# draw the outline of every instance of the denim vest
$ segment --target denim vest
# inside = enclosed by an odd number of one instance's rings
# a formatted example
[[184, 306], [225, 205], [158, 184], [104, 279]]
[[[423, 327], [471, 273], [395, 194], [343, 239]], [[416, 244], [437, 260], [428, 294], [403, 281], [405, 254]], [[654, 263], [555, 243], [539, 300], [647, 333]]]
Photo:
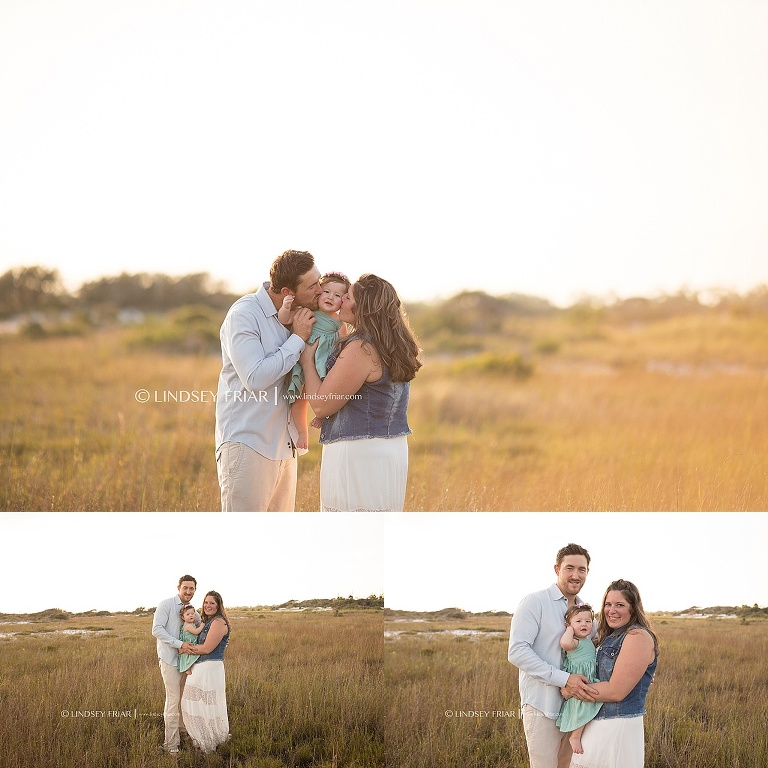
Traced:
[[[638, 683], [621, 702], [605, 702], [594, 719], [641, 716], [645, 714], [645, 700], [657, 665], [658, 655], [646, 669]], [[614, 632], [606, 638], [597, 649], [597, 677], [599, 681], [606, 681], [610, 679], [623, 642], [626, 637], [626, 633], [618, 634]]]
[[[224, 651], [227, 646], [230, 634], [230, 629], [227, 625], [227, 631], [217, 646], [211, 653], [200, 655], [197, 663], [212, 660], [224, 660]], [[218, 617], [214, 616], [211, 620], [208, 621], [198, 637], [198, 645], [202, 645], [205, 641], [213, 620]]]
[[[370, 438], [390, 438], [403, 436], [411, 433], [407, 420], [410, 382], [394, 382], [390, 379], [388, 368], [382, 362], [382, 376], [374, 382], [365, 382], [355, 395], [347, 401], [339, 411], [323, 420], [319, 443], [324, 444], [345, 440], [352, 440]], [[328, 372], [335, 363], [340, 350], [338, 346], [328, 358], [327, 368]]]

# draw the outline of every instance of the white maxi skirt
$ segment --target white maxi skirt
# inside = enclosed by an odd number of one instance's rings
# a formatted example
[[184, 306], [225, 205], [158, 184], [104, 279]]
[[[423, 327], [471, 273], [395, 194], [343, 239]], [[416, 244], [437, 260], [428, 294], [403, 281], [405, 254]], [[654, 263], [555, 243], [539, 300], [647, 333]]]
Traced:
[[358, 511], [362, 512], [403, 511], [408, 469], [408, 450], [407, 435], [393, 438], [367, 438], [352, 440], [343, 440], [323, 445], [320, 476], [320, 511]]
[[581, 739], [584, 755], [573, 754], [569, 768], [644, 768], [644, 739], [643, 716], [632, 717], [607, 718], [591, 720], [586, 726]]
[[224, 662], [219, 660], [194, 663], [191, 675], [187, 677], [181, 702], [181, 709], [183, 721], [188, 733], [196, 745], [204, 752], [213, 752], [216, 747], [229, 739], [229, 726], [225, 690], [225, 677]]

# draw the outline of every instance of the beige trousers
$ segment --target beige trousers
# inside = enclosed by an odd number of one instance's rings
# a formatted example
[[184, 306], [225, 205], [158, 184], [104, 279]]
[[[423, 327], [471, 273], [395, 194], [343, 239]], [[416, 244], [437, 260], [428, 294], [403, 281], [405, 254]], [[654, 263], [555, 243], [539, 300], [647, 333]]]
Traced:
[[222, 445], [217, 463], [217, 468], [221, 494], [222, 511], [294, 511], [297, 475], [297, 461], [295, 456], [285, 460], [271, 460], [264, 457], [245, 444], [237, 442], [227, 442]]
[[527, 703], [522, 710], [524, 731], [527, 743], [531, 768], [568, 768], [571, 759], [572, 753], [567, 733], [562, 733], [556, 725], [555, 720], [547, 717], [541, 712]]
[[164, 710], [165, 738], [163, 746], [164, 750], [178, 749], [180, 742], [180, 733], [181, 713], [180, 704], [187, 675], [179, 672], [177, 668], [160, 659], [159, 660], [161, 673], [165, 687], [166, 694]]

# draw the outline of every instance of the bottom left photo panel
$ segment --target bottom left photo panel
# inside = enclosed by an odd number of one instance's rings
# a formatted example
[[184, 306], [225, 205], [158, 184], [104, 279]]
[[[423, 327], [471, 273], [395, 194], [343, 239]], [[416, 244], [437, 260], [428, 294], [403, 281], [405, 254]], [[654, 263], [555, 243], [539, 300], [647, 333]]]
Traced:
[[0, 530], [7, 549], [0, 565], [8, 588], [0, 612], [0, 642], [6, 664], [0, 682], [0, 753], [16, 765], [92, 768], [177, 765], [276, 768], [283, 766], [383, 766], [384, 758], [383, 592], [382, 516], [335, 514], [288, 514], [2, 513]]

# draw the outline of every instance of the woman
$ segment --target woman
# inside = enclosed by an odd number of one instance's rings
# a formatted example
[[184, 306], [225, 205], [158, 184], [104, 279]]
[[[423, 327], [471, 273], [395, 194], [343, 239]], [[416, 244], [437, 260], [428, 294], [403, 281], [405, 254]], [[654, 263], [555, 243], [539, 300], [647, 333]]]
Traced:
[[597, 646], [597, 676], [599, 681], [590, 686], [598, 691], [595, 700], [604, 703], [595, 718], [586, 725], [582, 738], [583, 754], [574, 754], [569, 768], [641, 768], [644, 764], [644, 744], [643, 721], [646, 696], [654, 675], [658, 658], [658, 642], [645, 615], [638, 589], [632, 582], [618, 579], [609, 585], [604, 596], [595, 642]]
[[327, 364], [327, 374], [321, 382], [314, 363], [315, 345], [307, 345], [300, 358], [305, 378], [305, 394], [316, 416], [323, 420], [319, 442], [323, 445], [320, 484], [322, 511], [402, 511], [404, 506], [408, 460], [407, 435], [411, 433], [407, 420], [410, 381], [421, 366], [418, 357], [419, 350], [396, 291], [390, 283], [372, 274], [365, 274], [349, 288], [343, 299], [338, 317], [352, 327], [349, 335], [339, 341]]
[[183, 722], [195, 745], [205, 752], [213, 752], [219, 744], [229, 740], [229, 727], [225, 691], [224, 652], [230, 636], [230, 626], [221, 596], [217, 591], [211, 591], [206, 594], [200, 614], [205, 626], [198, 637], [197, 653], [201, 656], [192, 667], [192, 673], [187, 678], [181, 702], [181, 707]]

